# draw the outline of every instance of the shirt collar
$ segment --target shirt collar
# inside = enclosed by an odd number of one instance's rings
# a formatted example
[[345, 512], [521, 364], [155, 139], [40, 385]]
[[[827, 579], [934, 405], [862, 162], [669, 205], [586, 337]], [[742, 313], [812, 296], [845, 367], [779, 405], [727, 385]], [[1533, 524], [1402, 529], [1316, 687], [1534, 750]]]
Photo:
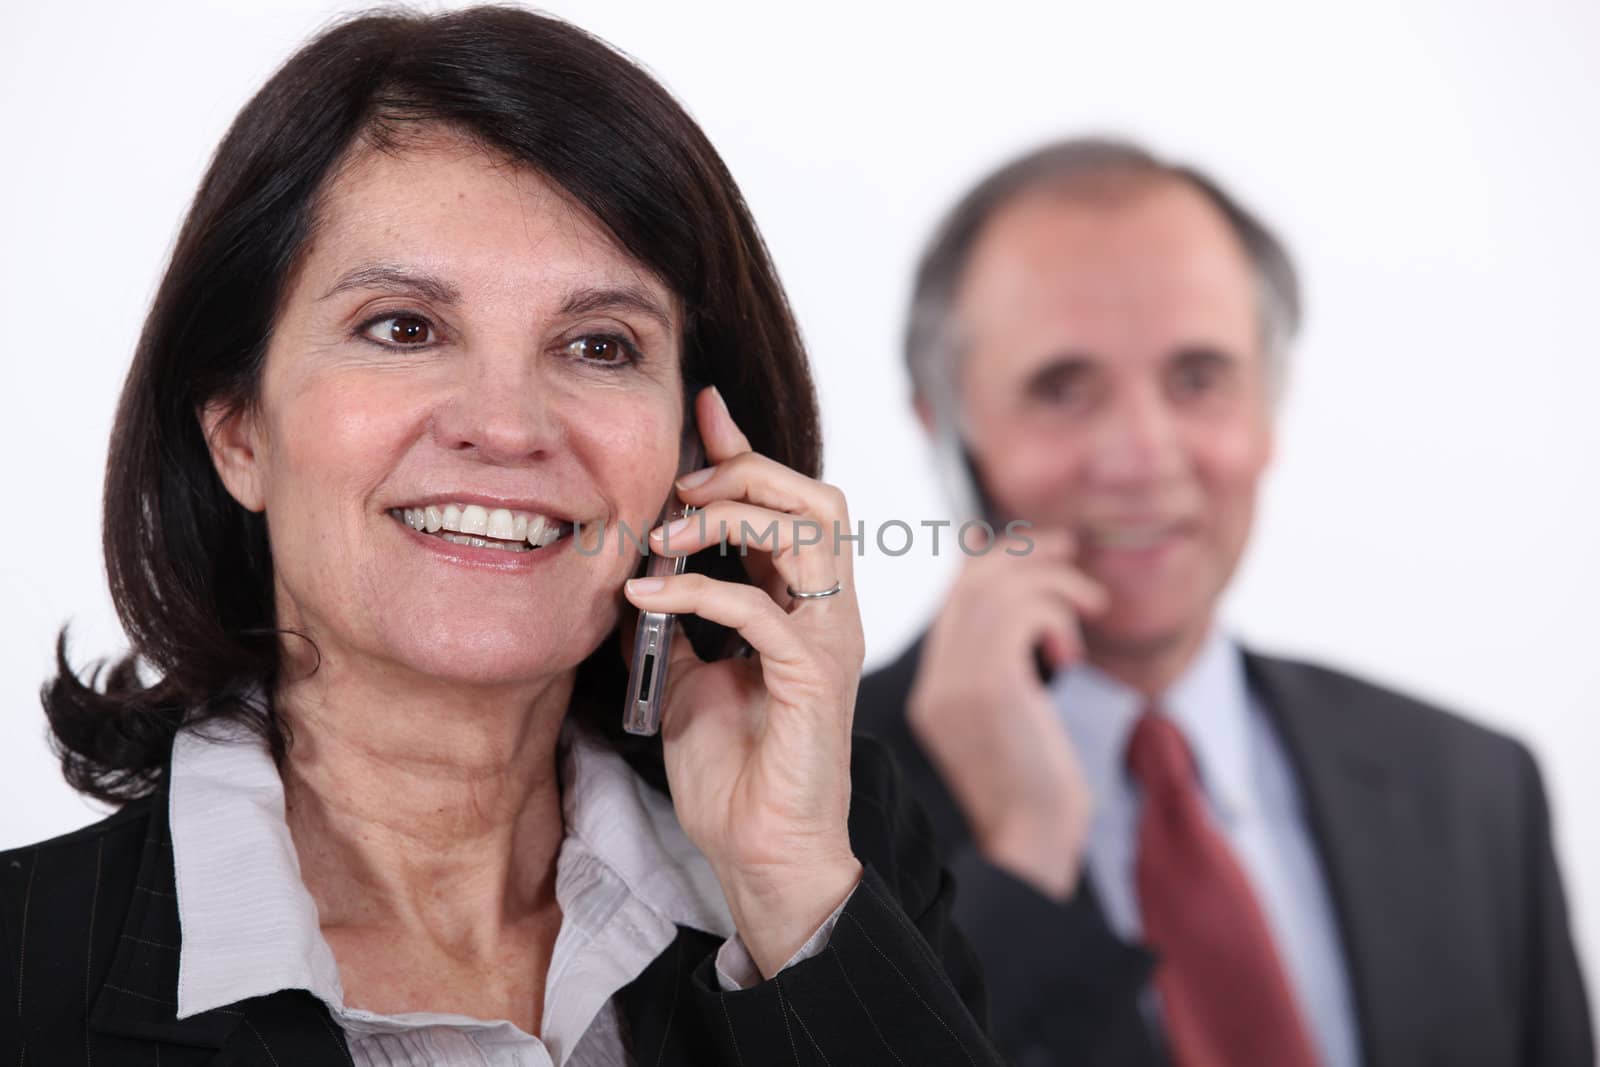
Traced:
[[305, 989], [328, 1003], [342, 1003], [343, 994], [334, 957], [319, 929], [316, 905], [303, 884], [298, 859], [285, 818], [284, 789], [269, 751], [241, 723], [214, 721], [199, 729], [184, 729], [175, 737], [169, 781], [169, 811], [181, 940], [177, 1016], [181, 1019], [232, 1003], [284, 989]]
[[1121, 795], [1124, 788], [1124, 756], [1131, 733], [1145, 703], [1141, 695], [1087, 662], [1080, 662], [1056, 674], [1051, 684], [1052, 693], [1094, 797], [1103, 800]]
[[617, 875], [648, 906], [675, 925], [684, 925], [725, 938], [733, 937], [737, 929], [711, 865], [684, 832], [671, 800], [634, 772], [621, 755], [568, 718], [563, 730], [562, 786], [565, 833], [564, 852], [580, 841], [587, 851]]
[[[1250, 806], [1249, 692], [1242, 653], [1235, 641], [1214, 627], [1188, 667], [1155, 704], [1179, 726], [1194, 756], [1202, 784], [1215, 808], [1229, 821], [1249, 816]], [[1125, 752], [1135, 724], [1148, 703], [1141, 694], [1090, 664], [1080, 662], [1057, 675], [1050, 688], [1095, 796], [1108, 797], [1125, 788]]]
[[[286, 819], [282, 781], [264, 742], [240, 723], [223, 721], [181, 731], [175, 739], [169, 784], [172, 839], [181, 940], [177, 1016], [182, 1019], [224, 1005], [286, 989], [305, 989], [333, 1008], [342, 1009], [343, 997], [336, 961], [320, 930], [316, 906], [304, 883]], [[571, 899], [561, 899], [564, 933], [576, 943], [586, 942], [621, 908], [646, 911], [664, 921], [653, 925], [665, 949], [677, 924], [729, 938], [736, 928], [708, 863], [682, 830], [669, 799], [638, 777], [620, 756], [568, 720], [562, 731], [560, 765], [565, 836], [558, 859], [558, 889], [572, 886]]]
[[1242, 653], [1236, 643], [1215, 629], [1189, 669], [1163, 696], [1162, 709], [1180, 726], [1195, 758], [1203, 785], [1217, 810], [1230, 822], [1250, 815], [1250, 700]]

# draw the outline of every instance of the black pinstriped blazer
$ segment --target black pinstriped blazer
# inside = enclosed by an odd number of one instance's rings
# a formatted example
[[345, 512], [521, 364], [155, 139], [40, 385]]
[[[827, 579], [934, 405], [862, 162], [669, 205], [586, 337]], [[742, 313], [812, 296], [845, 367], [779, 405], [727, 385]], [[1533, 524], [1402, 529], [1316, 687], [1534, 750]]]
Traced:
[[[713, 959], [721, 938], [688, 927], [635, 981], [616, 994], [635, 1063], [653, 1065], [754, 1067], [899, 1064], [908, 1067], [994, 1067], [1001, 1062], [984, 1035], [986, 1000], [970, 948], [949, 919], [953, 889], [934, 852], [927, 820], [899, 784], [887, 755], [877, 743], [857, 737], [852, 763], [851, 839], [866, 871], [823, 952], [750, 989], [725, 994], [716, 982]], [[0, 853], [0, 1064], [4, 1067], [190, 1067], [335, 1067], [352, 1062], [343, 1039], [320, 1003], [305, 992], [289, 991], [244, 1001], [181, 1021], [174, 1019], [180, 940], [165, 790], [84, 829], [48, 842]], [[646, 779], [662, 782], [659, 761], [624, 753]]]

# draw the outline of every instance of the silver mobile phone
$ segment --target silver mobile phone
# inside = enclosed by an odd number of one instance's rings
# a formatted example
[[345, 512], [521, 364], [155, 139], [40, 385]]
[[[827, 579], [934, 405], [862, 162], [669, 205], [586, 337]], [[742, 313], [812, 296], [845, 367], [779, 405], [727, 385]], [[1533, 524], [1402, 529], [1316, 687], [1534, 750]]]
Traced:
[[[649, 736], [659, 731], [671, 646], [676, 630], [677, 615], [671, 613], [644, 611], [639, 616], [624, 707], [623, 728], [628, 733]], [[704, 466], [703, 449], [691, 415], [680, 455], [679, 476]], [[671, 556], [650, 552], [645, 572], [645, 577], [662, 577], [680, 574], [685, 570], [687, 556]], [[697, 509], [682, 503], [674, 487], [663, 509], [658, 525], [694, 513]]]

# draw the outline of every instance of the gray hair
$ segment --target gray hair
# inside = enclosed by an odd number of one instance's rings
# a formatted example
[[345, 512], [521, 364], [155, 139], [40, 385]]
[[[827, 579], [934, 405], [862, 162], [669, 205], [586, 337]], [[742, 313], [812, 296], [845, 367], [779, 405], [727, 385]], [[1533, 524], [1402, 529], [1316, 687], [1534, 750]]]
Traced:
[[1134, 143], [1106, 138], [1075, 138], [1047, 145], [1001, 167], [978, 184], [947, 215], [922, 256], [916, 273], [905, 341], [905, 358], [915, 390], [932, 404], [940, 423], [952, 430], [958, 416], [958, 373], [962, 347], [954, 306], [972, 251], [987, 222], [1019, 196], [1042, 188], [1116, 182], [1123, 179], [1168, 178], [1193, 187], [1218, 209], [1244, 250], [1255, 275], [1260, 329], [1271, 394], [1276, 395], [1285, 376], [1288, 350], [1301, 322], [1301, 299], [1296, 271], [1285, 247], [1272, 231], [1205, 174], [1190, 166], [1166, 162]]

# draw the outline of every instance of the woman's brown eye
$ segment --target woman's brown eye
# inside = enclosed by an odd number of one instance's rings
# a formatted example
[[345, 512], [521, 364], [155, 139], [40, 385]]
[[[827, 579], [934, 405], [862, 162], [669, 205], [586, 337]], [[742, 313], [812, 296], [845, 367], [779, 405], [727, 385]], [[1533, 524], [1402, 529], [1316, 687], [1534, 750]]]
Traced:
[[431, 328], [425, 320], [410, 316], [397, 316], [384, 321], [389, 323], [389, 340], [398, 344], [413, 345], [427, 342], [431, 336]]
[[604, 337], [586, 337], [572, 342], [568, 346], [568, 351], [582, 360], [599, 363], [617, 363], [626, 361], [628, 355], [621, 342], [614, 338]]
[[432, 327], [428, 320], [416, 315], [405, 314], [385, 316], [369, 320], [361, 329], [361, 335], [372, 343], [394, 347], [421, 347], [432, 341]]

